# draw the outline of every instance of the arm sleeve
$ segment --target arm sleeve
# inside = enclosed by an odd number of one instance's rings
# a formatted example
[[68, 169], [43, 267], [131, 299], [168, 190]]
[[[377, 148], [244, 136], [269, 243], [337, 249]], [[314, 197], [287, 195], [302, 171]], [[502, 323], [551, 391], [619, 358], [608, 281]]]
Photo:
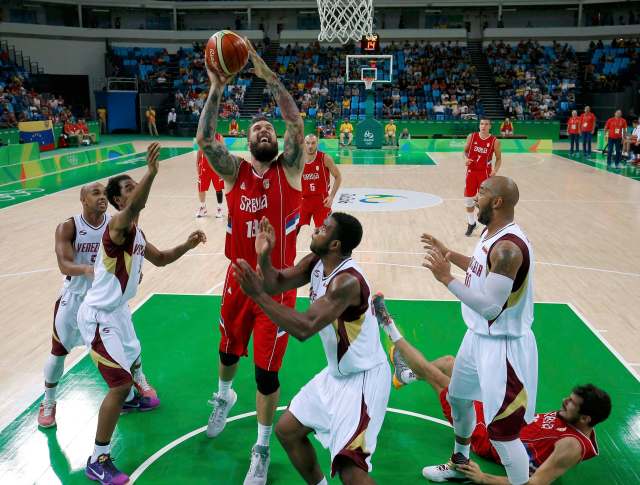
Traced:
[[500, 313], [511, 292], [513, 286], [514, 280], [503, 275], [495, 273], [489, 273], [486, 280], [484, 291], [472, 290], [459, 281], [455, 279], [449, 283], [448, 288], [458, 299], [488, 320], [496, 318]]

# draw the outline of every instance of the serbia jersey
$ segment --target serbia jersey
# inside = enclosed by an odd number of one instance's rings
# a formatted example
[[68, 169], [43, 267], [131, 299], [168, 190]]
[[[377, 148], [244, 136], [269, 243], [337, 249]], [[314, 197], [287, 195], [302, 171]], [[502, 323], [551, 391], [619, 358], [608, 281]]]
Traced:
[[146, 245], [146, 241], [143, 232], [134, 224], [122, 245], [117, 245], [112, 241], [107, 226], [103, 234], [101, 244], [94, 268], [94, 281], [85, 298], [84, 302], [91, 307], [106, 311], [111, 311], [125, 304], [135, 296], [140, 280]]
[[[96, 227], [91, 226], [84, 218], [81, 213], [72, 217], [75, 228], [75, 233], [73, 241], [74, 259], [74, 263], [92, 266], [94, 265], [102, 237], [110, 217], [105, 213], [103, 219], [100, 225]], [[74, 294], [85, 295], [91, 286], [92, 281], [84, 276], [66, 276], [63, 283], [63, 291], [67, 291]]]
[[491, 135], [485, 139], [481, 137], [479, 132], [474, 132], [471, 137], [471, 141], [468, 153], [466, 158], [473, 160], [467, 168], [468, 170], [475, 171], [487, 171], [493, 157], [494, 151], [494, 145], [496, 140], [495, 136]]
[[234, 262], [239, 258], [245, 259], [252, 268], [256, 268], [257, 258], [255, 248], [255, 238], [258, 231], [259, 222], [263, 216], [267, 218], [275, 230], [275, 246], [272, 253], [272, 264], [276, 270], [293, 266], [296, 255], [296, 230], [300, 215], [301, 191], [292, 187], [288, 181], [281, 160], [282, 154], [269, 167], [263, 175], [258, 175], [249, 162], [241, 159], [238, 175], [233, 187], [226, 195], [228, 214], [225, 254], [228, 259]]
[[325, 295], [326, 290], [333, 278], [343, 273], [348, 273], [357, 278], [360, 284], [361, 305], [349, 307], [342, 315], [325, 327], [319, 332], [328, 362], [328, 372], [334, 376], [342, 376], [366, 371], [388, 361], [381, 345], [378, 326], [371, 300], [370, 288], [360, 267], [350, 258], [345, 260], [330, 274], [325, 276], [323, 263], [320, 259], [312, 269], [310, 284], [310, 299], [311, 303]]
[[526, 236], [520, 227], [515, 223], [511, 223], [498, 231], [490, 238], [486, 238], [486, 229], [477, 245], [465, 274], [465, 285], [473, 290], [483, 291], [487, 276], [490, 271], [490, 255], [497, 242], [507, 240], [517, 245], [522, 252], [523, 260], [513, 283], [511, 292], [500, 313], [494, 320], [488, 320], [471, 308], [462, 303], [462, 315], [467, 327], [475, 333], [492, 336], [501, 336], [520, 337], [530, 330], [533, 322], [533, 291], [534, 269], [534, 256], [532, 248]]
[[305, 163], [302, 179], [302, 197], [304, 198], [320, 196], [323, 199], [328, 196], [330, 187], [330, 173], [324, 162], [325, 160], [325, 152], [317, 151], [314, 160]]

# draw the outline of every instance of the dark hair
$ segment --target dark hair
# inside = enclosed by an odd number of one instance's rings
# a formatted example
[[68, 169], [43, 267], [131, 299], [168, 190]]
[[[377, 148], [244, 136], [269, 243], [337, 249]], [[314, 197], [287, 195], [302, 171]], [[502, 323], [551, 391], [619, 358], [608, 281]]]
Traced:
[[481, 121], [485, 120], [489, 122], [490, 124], [491, 122], [490, 118], [489, 118], [485, 116], [481, 117], [480, 117], [479, 121]]
[[571, 392], [584, 400], [580, 406], [580, 414], [590, 416], [591, 420], [590, 426], [594, 426], [608, 418], [611, 412], [611, 399], [608, 393], [592, 384], [585, 384], [587, 385], [577, 386]]
[[360, 244], [363, 233], [363, 229], [361, 223], [354, 217], [348, 214], [340, 212], [335, 212], [331, 214], [331, 216], [337, 224], [335, 231], [334, 238], [340, 241], [341, 245], [341, 251], [343, 255], [350, 255], [355, 248]]
[[129, 179], [133, 179], [127, 174], [122, 174], [109, 178], [106, 188], [106, 192], [107, 198], [110, 204], [118, 210], [120, 210], [114, 198], [121, 195], [121, 189], [120, 182]]
[[261, 121], [266, 121], [272, 124], [272, 122], [269, 118], [264, 115], [260, 113], [254, 116], [251, 120], [249, 125], [249, 129], [254, 124]]

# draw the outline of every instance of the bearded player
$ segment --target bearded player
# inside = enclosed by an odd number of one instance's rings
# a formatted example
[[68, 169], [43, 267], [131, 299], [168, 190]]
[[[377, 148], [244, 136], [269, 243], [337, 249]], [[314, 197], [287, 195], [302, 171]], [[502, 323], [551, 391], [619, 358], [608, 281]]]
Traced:
[[[595, 426], [607, 419], [611, 411], [611, 400], [609, 394], [590, 383], [575, 387], [562, 402], [561, 409], [535, 415], [533, 422], [524, 426], [519, 434], [529, 456], [529, 485], [548, 485], [582, 462], [598, 456]], [[395, 369], [393, 379], [394, 387], [399, 388], [417, 380], [426, 381], [438, 395], [444, 415], [452, 424], [451, 406], [448, 401], [448, 389], [455, 360], [452, 356], [445, 356], [430, 362], [400, 333], [388, 311], [382, 294], [378, 294], [372, 299], [379, 324], [393, 342], [390, 354]], [[426, 467], [423, 471], [424, 476], [432, 481], [439, 482], [468, 479], [475, 483], [490, 485], [510, 485], [507, 477], [484, 474], [475, 462], [471, 461], [465, 465], [459, 465], [454, 472], [447, 464], [434, 467]], [[477, 423], [471, 437], [471, 449], [475, 454], [501, 464], [500, 457], [490, 441], [483, 413], [483, 404], [477, 400], [474, 404], [477, 419]]]
[[[264, 80], [279, 106], [286, 125], [283, 154], [278, 155], [277, 135], [271, 122], [263, 117], [255, 117], [248, 130], [248, 142], [251, 155], [248, 161], [230, 154], [225, 145], [215, 140], [219, 104], [228, 79], [215, 72], [208, 71], [211, 83], [209, 95], [200, 118], [196, 140], [212, 167], [224, 181], [228, 212], [228, 220], [225, 253], [231, 264], [242, 258], [255, 268], [256, 264], [255, 240], [262, 217], [268, 218], [274, 228], [276, 239], [271, 261], [274, 268], [281, 270], [293, 266], [296, 254], [296, 230], [299, 220], [301, 193], [301, 177], [304, 166], [304, 124], [294, 100], [247, 39], [247, 45], [255, 74]], [[280, 388], [278, 374], [287, 345], [288, 335], [243, 293], [232, 274], [230, 264], [226, 277], [221, 306], [218, 387], [210, 402], [213, 408], [207, 427], [207, 436], [214, 438], [224, 430], [227, 416], [237, 399], [232, 383], [238, 367], [239, 357], [248, 355], [248, 343], [253, 333], [258, 433], [256, 444], [252, 449], [250, 466], [244, 484], [266, 484], [269, 462], [269, 444]], [[295, 303], [296, 289], [273, 296], [277, 302], [293, 308]]]
[[[467, 229], [465, 235], [470, 237], [477, 225], [474, 198], [477, 194], [482, 182], [491, 176], [497, 175], [502, 163], [501, 156], [501, 148], [500, 141], [490, 133], [491, 124], [490, 120], [486, 118], [480, 119], [479, 132], [472, 133], [467, 137], [463, 154], [465, 159], [466, 169], [466, 176], [464, 193], [464, 197], [468, 223]], [[495, 154], [495, 164], [491, 165], [491, 160]]]
[[[320, 227], [330, 213], [334, 198], [341, 184], [342, 177], [340, 172], [331, 156], [317, 149], [319, 139], [314, 135], [306, 135], [305, 140], [305, 155], [306, 161], [302, 177], [302, 199], [298, 232], [302, 226], [309, 225], [313, 217], [314, 227]], [[331, 186], [330, 176], [334, 177], [334, 182]]]

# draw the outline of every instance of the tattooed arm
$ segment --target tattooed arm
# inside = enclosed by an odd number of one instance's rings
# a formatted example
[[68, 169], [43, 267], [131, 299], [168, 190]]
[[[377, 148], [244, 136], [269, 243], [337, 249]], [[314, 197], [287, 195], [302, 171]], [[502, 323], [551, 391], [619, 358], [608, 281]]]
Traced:
[[281, 157], [286, 173], [291, 182], [297, 181], [295, 186], [301, 187], [301, 175], [304, 168], [304, 123], [294, 99], [288, 92], [275, 73], [271, 70], [257, 53], [249, 40], [245, 39], [248, 47], [251, 60], [254, 66], [254, 73], [259, 77], [265, 80], [270, 91], [280, 108], [282, 116], [287, 128], [284, 138], [284, 151]]
[[240, 160], [229, 152], [224, 143], [218, 142], [215, 138], [220, 101], [223, 95], [224, 87], [228, 79], [217, 73], [211, 71], [207, 68], [208, 75], [211, 83], [208, 97], [200, 116], [196, 137], [196, 141], [200, 148], [204, 153], [209, 163], [213, 169], [225, 182], [225, 188], [233, 186], [237, 177]]

